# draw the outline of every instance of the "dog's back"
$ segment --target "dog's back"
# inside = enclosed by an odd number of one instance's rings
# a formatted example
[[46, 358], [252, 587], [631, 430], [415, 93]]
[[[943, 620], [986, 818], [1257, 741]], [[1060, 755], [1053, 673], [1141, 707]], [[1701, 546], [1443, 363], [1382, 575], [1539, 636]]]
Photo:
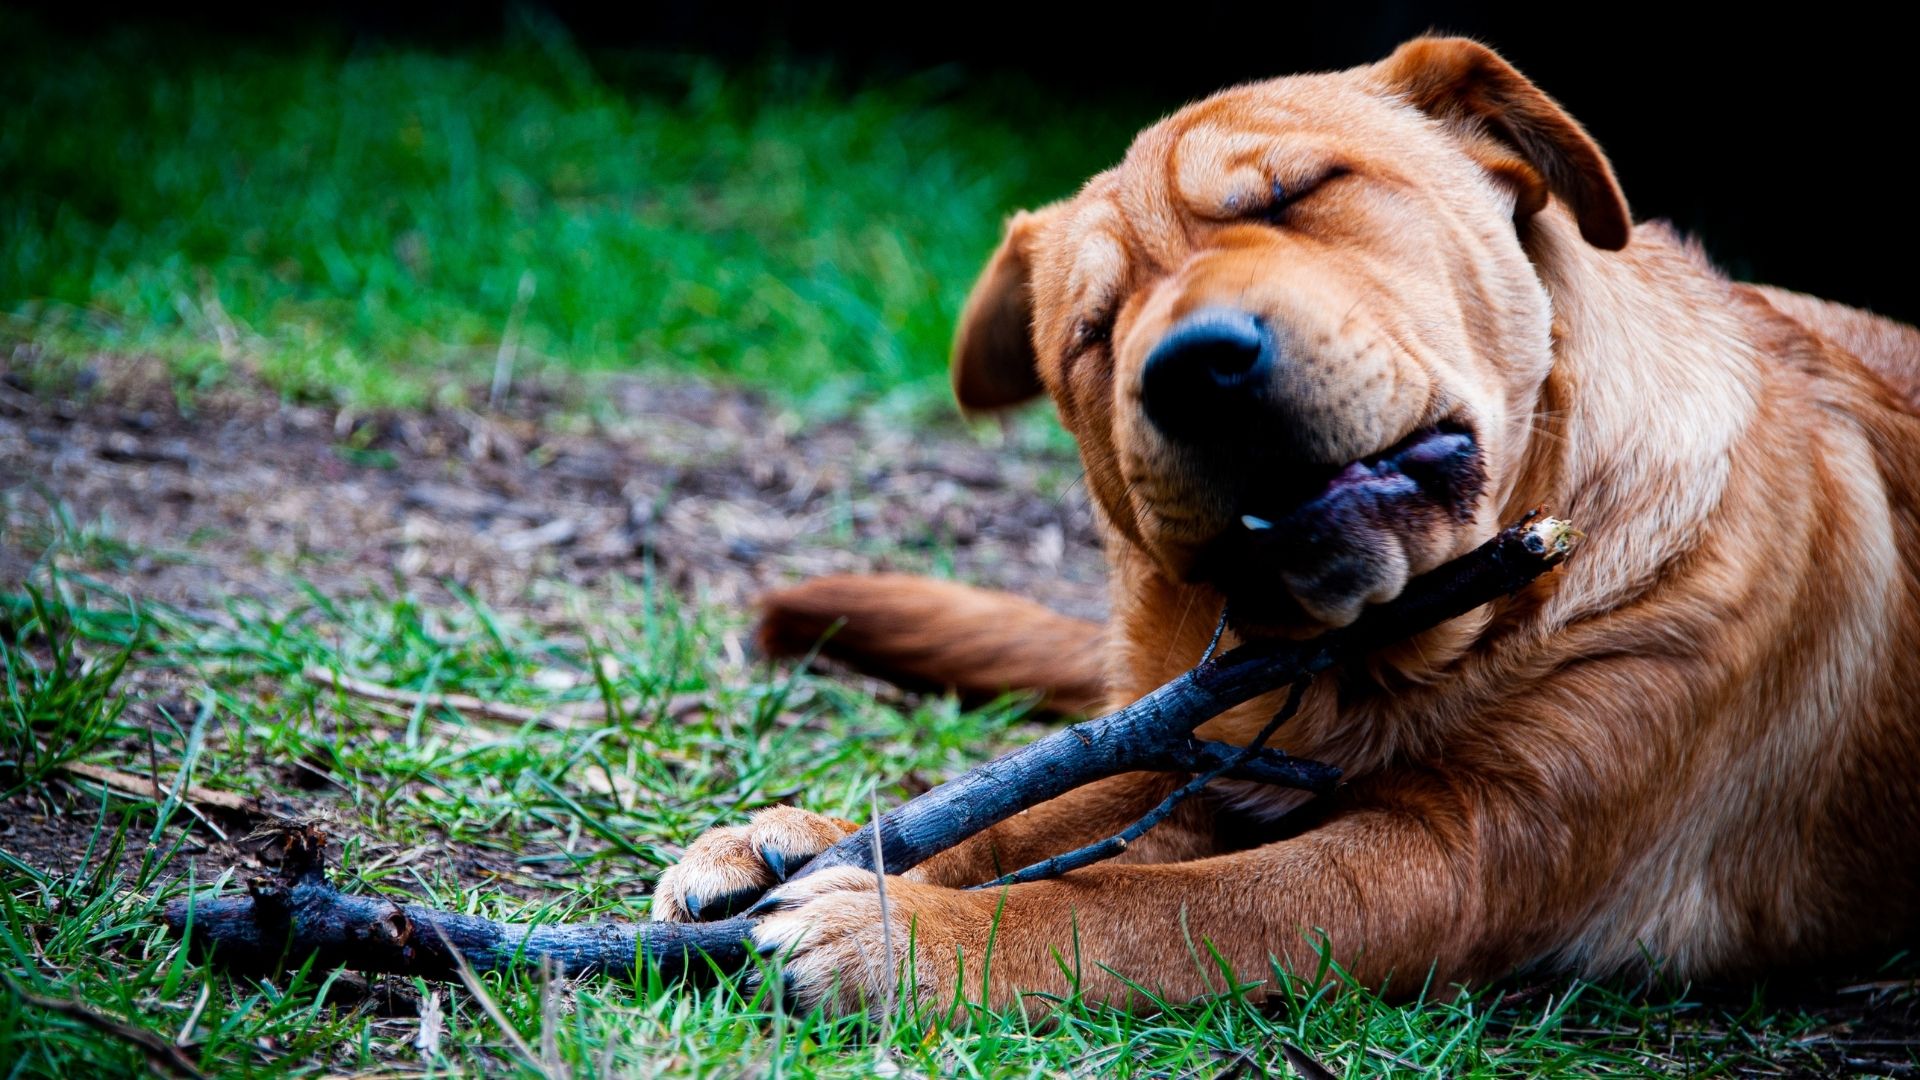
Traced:
[[1920, 410], [1920, 329], [1867, 311], [1812, 296], [1770, 286], [1752, 286], [1751, 288], [1776, 309], [1798, 321], [1839, 348], [1856, 356], [1909, 404]]

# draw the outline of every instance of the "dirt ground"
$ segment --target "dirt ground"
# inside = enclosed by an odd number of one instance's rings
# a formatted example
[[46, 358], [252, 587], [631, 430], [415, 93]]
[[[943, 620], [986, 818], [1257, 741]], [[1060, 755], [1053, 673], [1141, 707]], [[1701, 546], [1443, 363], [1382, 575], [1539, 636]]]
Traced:
[[95, 575], [137, 596], [196, 610], [223, 593], [275, 596], [295, 574], [332, 593], [404, 586], [428, 592], [451, 581], [501, 608], [521, 606], [535, 580], [557, 578], [589, 587], [608, 576], [657, 574], [682, 595], [744, 608], [767, 586], [831, 571], [929, 570], [1030, 596], [1065, 612], [1098, 618], [1104, 610], [1103, 569], [1076, 459], [1063, 451], [1009, 451], [953, 422], [914, 428], [848, 421], [804, 427], [754, 393], [628, 378], [524, 388], [502, 412], [363, 413], [286, 404], [244, 386], [178, 409], [170, 391], [130, 364], [94, 372], [77, 393], [33, 394], [22, 371], [0, 368], [0, 585], [17, 588], [40, 553], [31, 540], [56, 500], [76, 525], [103, 524], [110, 538], [133, 549], [123, 565], [100, 566]]
[[[1062, 450], [1013, 451], [955, 421], [912, 430], [848, 421], [804, 426], [757, 394], [693, 383], [623, 378], [522, 386], [504, 410], [361, 414], [286, 403], [242, 380], [183, 410], [152, 364], [100, 360], [71, 387], [38, 393], [16, 355], [13, 368], [0, 363], [0, 589], [19, 590], [45, 552], [56, 516], [97, 537], [79, 559], [85, 574], [134, 597], [210, 614], [227, 595], [290, 599], [297, 577], [334, 596], [404, 589], [430, 601], [451, 602], [451, 584], [553, 630], [556, 579], [592, 591], [616, 574], [634, 580], [653, 573], [679, 595], [746, 611], [763, 588], [826, 572], [894, 569], [938, 573], [1031, 596], [1066, 612], [1097, 618], [1104, 612], [1104, 571], [1076, 459]], [[51, 812], [29, 791], [0, 806], [0, 845], [48, 871], [76, 871], [92, 840], [91, 816]], [[216, 818], [180, 856], [178, 871], [217, 874], [254, 856], [215, 832], [244, 835], [249, 822]], [[168, 671], [136, 670], [125, 676], [142, 709], [192, 707]], [[502, 880], [484, 851], [446, 851], [460, 878]], [[315, 804], [277, 807], [297, 816]]]

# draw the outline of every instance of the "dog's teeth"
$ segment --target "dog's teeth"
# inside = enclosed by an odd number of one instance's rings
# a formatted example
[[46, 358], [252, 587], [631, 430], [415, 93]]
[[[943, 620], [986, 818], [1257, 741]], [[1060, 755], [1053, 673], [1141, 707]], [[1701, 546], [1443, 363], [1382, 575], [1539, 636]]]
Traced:
[[1241, 519], [1242, 524], [1251, 531], [1262, 531], [1269, 530], [1274, 527], [1272, 522], [1253, 515], [1243, 515]]

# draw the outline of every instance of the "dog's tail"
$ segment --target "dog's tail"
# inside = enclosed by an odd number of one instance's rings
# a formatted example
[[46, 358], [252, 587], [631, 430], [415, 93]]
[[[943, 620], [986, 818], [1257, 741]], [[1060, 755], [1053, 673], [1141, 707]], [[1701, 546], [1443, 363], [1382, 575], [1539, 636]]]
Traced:
[[929, 578], [896, 574], [824, 576], [763, 596], [758, 643], [771, 656], [801, 656], [819, 644], [822, 655], [907, 687], [950, 689], [973, 701], [1012, 691], [1039, 691], [1050, 709], [1069, 714], [1097, 710], [1105, 703], [1100, 625], [1061, 615], [1024, 598]]

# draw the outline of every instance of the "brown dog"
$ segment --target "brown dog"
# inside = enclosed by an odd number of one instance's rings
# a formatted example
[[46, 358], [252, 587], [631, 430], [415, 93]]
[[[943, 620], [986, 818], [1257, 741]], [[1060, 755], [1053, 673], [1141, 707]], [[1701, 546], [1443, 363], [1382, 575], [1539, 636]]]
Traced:
[[[955, 387], [965, 408], [993, 408], [1048, 392], [1078, 443], [1110, 543], [1114, 615], [1105, 633], [1011, 599], [913, 579], [822, 579], [769, 599], [768, 643], [810, 642], [832, 618], [849, 617], [840, 651], [878, 670], [978, 691], [1037, 685], [1069, 704], [1127, 702], [1193, 664], [1226, 599], [1235, 635], [1302, 634], [1344, 623], [1539, 503], [1577, 522], [1589, 539], [1562, 572], [1376, 658], [1366, 671], [1322, 677], [1283, 736], [1289, 750], [1342, 765], [1350, 782], [1333, 798], [1223, 783], [1115, 862], [1000, 892], [957, 889], [1119, 830], [1180, 778], [1134, 774], [1091, 786], [1021, 815], [889, 885], [895, 954], [887, 957], [872, 875], [826, 872], [781, 887], [786, 906], [759, 927], [802, 999], [851, 1008], [903, 963], [923, 999], [1012, 1001], [1023, 990], [1124, 1001], [1130, 983], [1180, 998], [1225, 986], [1208, 942], [1243, 980], [1312, 967], [1321, 941], [1361, 980], [1481, 979], [1533, 964], [1600, 974], [1655, 958], [1679, 976], [1725, 974], [1876, 945], [1915, 928], [1920, 886], [1920, 333], [1825, 301], [1731, 283], [1662, 225], [1634, 227], [1605, 157], [1573, 119], [1490, 50], [1465, 40], [1425, 39], [1368, 68], [1242, 86], [1185, 109], [1141, 134], [1123, 162], [1064, 203], [1015, 218], [966, 309], [956, 346]], [[782, 807], [702, 837], [659, 884], [656, 918], [693, 918], [777, 885], [781, 870], [844, 835], [847, 823]], [[1215, 720], [1204, 734], [1244, 742], [1279, 704], [1269, 698]]]

